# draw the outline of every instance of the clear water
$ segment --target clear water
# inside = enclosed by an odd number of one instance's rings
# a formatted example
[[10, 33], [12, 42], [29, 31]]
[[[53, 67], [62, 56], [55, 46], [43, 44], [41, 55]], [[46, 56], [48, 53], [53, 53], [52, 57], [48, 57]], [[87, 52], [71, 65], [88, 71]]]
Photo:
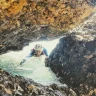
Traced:
[[[37, 43], [40, 43], [46, 47], [49, 52], [50, 53], [53, 48], [55, 47], [58, 42], [58, 40], [54, 40], [56, 41], [52, 43], [55, 43], [50, 45], [52, 46], [50, 47], [49, 48], [50, 42], [51, 41], [47, 42], [40, 42], [30, 43], [29, 46], [25, 47], [24, 48], [23, 50], [18, 52], [14, 52], [12, 51], [2, 55], [0, 55], [0, 68], [4, 69], [5, 70], [14, 75], [24, 76], [25, 77], [33, 79], [35, 82], [45, 85], [49, 85], [54, 83], [59, 84], [60, 84], [59, 80], [58, 79], [54, 73], [53, 73], [49, 67], [45, 67], [45, 62], [44, 64], [45, 58], [45, 56], [36, 57], [32, 57], [28, 59], [27, 60], [22, 66], [20, 65], [19, 65], [22, 60], [22, 59], [26, 57], [26, 55], [28, 55], [33, 46]], [[47, 46], [44, 45], [48, 44], [47, 45]], [[50, 48], [51, 50], [49, 50]]]

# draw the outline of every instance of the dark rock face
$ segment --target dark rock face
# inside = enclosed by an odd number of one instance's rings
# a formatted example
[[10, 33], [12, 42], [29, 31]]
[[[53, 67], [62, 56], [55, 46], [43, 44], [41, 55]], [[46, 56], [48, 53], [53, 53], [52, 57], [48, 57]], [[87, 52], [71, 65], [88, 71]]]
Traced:
[[[50, 56], [48, 63], [53, 71], [57, 74], [57, 76], [61, 77], [61, 81], [64, 82], [65, 82], [73, 87], [75, 91], [77, 91], [78, 96], [80, 96], [81, 92], [83, 94], [87, 94], [89, 91], [95, 88], [96, 88], [96, 58], [96, 40], [87, 42], [85, 41], [80, 41], [76, 40], [74, 35], [68, 35], [68, 36], [61, 38], [59, 43], [53, 51]], [[87, 86], [88, 88], [85, 87]], [[96, 94], [94, 95], [95, 96]]]
[[20, 0], [4, 0], [0, 0], [1, 1], [0, 4], [0, 28], [1, 26], [0, 32], [4, 32], [5, 29], [9, 29], [9, 30], [17, 28], [23, 26], [29, 27], [33, 25], [50, 25], [54, 27], [58, 27], [59, 29], [63, 28], [63, 31], [65, 28], [69, 29], [69, 25], [72, 29], [72, 25], [76, 24], [78, 22], [79, 24], [81, 20], [89, 16], [92, 12], [94, 7], [91, 6], [94, 5], [94, 0], [61, 0], [28, 0], [24, 0], [23, 2]]
[[30, 79], [24, 79], [23, 77], [17, 76], [13, 76], [10, 74], [0, 69], [0, 96], [70, 96], [68, 95], [72, 96], [76, 96], [76, 95], [72, 89], [66, 88], [62, 85], [63, 86], [58, 86], [55, 84], [48, 86], [43, 86], [39, 84], [36, 83]]
[[[40, 37], [40, 40], [45, 39], [46, 41], [47, 37], [47, 33], [53, 32], [48, 28], [50, 27], [46, 26], [42, 26], [44, 27], [40, 26], [35, 27], [37, 26], [32, 27], [34, 28], [30, 28], [22, 29], [23, 28], [16, 30], [18, 31], [14, 30], [10, 30], [10, 31], [9, 33], [7, 29], [5, 32], [1, 33], [0, 34], [0, 54], [5, 53], [8, 51], [12, 50], [17, 51], [15, 50], [20, 50], [25, 46], [29, 44], [29, 42], [33, 42], [32, 41], [34, 42], [35, 39], [35, 42], [38, 38], [38, 41]], [[43, 35], [44, 32], [45, 35]], [[49, 37], [52, 38], [52, 36]]]
[[91, 4], [92, 2], [95, 6], [96, 4], [96, 0], [91, 0]]

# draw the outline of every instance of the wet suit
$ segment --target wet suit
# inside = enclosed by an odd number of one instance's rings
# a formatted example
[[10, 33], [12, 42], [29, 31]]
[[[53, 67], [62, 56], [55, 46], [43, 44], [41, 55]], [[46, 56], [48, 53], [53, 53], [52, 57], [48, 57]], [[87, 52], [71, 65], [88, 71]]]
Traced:
[[[32, 50], [28, 56], [26, 57], [31, 57], [36, 55], [35, 50], [33, 48]], [[41, 55], [45, 55], [48, 56], [48, 53], [46, 49], [44, 47], [43, 50], [41, 54]]]
[[[25, 57], [25, 60], [24, 58], [20, 64], [21, 65], [29, 58], [33, 56], [36, 56], [35, 50], [33, 49], [32, 49], [29, 55]], [[47, 49], [43, 48], [43, 50], [41, 54], [42, 55], [46, 55], [46, 57], [48, 57], [48, 53]]]

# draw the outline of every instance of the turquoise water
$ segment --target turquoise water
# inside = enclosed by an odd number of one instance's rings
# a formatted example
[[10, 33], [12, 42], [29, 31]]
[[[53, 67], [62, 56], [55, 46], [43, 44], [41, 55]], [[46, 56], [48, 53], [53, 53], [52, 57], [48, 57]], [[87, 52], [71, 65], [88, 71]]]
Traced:
[[[12, 51], [2, 55], [0, 55], [0, 68], [2, 68], [2, 69], [7, 71], [13, 75], [24, 76], [26, 78], [30, 78], [34, 80], [35, 82], [45, 85], [49, 85], [54, 83], [59, 84], [60, 84], [59, 80], [56, 76], [51, 70], [49, 67], [45, 67], [45, 62], [44, 64], [45, 58], [45, 56], [36, 57], [32, 57], [28, 59], [27, 60], [21, 67], [20, 63], [22, 60], [23, 59], [29, 54], [31, 49], [32, 49], [33, 46], [34, 48], [35, 43], [33, 43], [28, 46], [24, 47], [22, 51], [14, 52]], [[50, 48], [53, 46], [54, 47], [56, 47], [52, 44], [53, 45], [50, 47], [48, 48], [51, 49], [52, 50], [54, 48]], [[47, 43], [47, 47], [46, 47], [47, 49], [49, 45], [50, 43], [50, 41], [48, 45]], [[48, 51], [52, 52], [50, 50]]]
[[19, 66], [21, 59], [19, 59], [19, 52], [15, 53], [17, 52], [10, 52], [2, 55], [0, 55], [0, 69], [1, 67], [4, 71], [5, 70], [13, 75], [24, 76], [24, 77], [33, 79], [35, 82], [40, 83], [44, 85], [47, 85], [55, 83], [59, 84], [58, 78], [56, 76], [51, 70], [49, 67], [45, 67], [45, 63], [44, 62], [45, 58], [44, 56], [38, 57], [32, 57], [27, 60], [22, 66], [20, 64]]

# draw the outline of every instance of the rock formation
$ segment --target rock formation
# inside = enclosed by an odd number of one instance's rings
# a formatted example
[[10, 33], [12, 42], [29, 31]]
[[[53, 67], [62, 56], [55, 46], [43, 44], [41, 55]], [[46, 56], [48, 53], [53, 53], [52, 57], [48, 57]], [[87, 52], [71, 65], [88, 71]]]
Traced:
[[44, 37], [51, 37], [49, 38], [60, 36], [58, 35], [62, 35], [62, 33], [64, 33], [68, 30], [76, 26], [94, 12], [95, 12], [95, 8], [94, 5], [96, 1], [94, 0], [23, 0], [23, 3], [22, 0], [0, 0], [0, 53], [3, 52], [7, 52], [7, 51], [12, 49], [15, 50], [22, 49], [22, 47], [26, 45], [30, 41], [36, 40], [37, 38]]
[[[96, 88], [96, 83], [95, 85], [96, 79], [95, 81], [96, 75], [96, 50], [95, 52], [96, 46], [95, 47], [96, 43], [96, 40], [88, 42], [82, 41], [80, 41], [76, 40], [74, 36], [66, 36], [68, 37], [61, 38], [59, 43], [54, 50], [50, 56], [49, 63], [51, 68], [57, 75], [57, 76], [61, 77], [62, 81], [65, 82], [71, 86], [75, 88], [77, 88], [77, 90], [75, 89], [73, 90], [77, 91], [78, 95], [79, 96], [81, 95], [79, 94], [85, 94], [87, 95], [90, 89], [91, 91], [91, 88]], [[81, 88], [82, 86], [84, 88]], [[79, 90], [80, 87], [81, 89]], [[82, 91], [83, 89], [83, 93]]]
[[0, 3], [0, 14], [1, 12], [0, 19], [0, 23], [1, 27], [0, 31], [8, 30], [17, 29], [17, 28], [22, 26], [29, 27], [33, 25], [47, 25], [59, 28], [61, 29], [61, 28], [65, 30], [66, 29], [68, 29], [75, 24], [79, 23], [85, 18], [91, 14], [94, 10], [94, 8], [93, 6], [96, 1], [90, 0], [57, 0], [23, 0], [23, 3], [22, 0], [1, 0]]
[[96, 86], [95, 82], [96, 82], [95, 78], [96, 78], [96, 45], [96, 27], [95, 29], [96, 24], [95, 19], [96, 21], [96, 15], [93, 15], [88, 21], [84, 22], [79, 26], [71, 31], [69, 35], [68, 34], [61, 38], [59, 43], [56, 47], [52, 52], [50, 56], [50, 58], [48, 62], [47, 63], [51, 68], [57, 75], [57, 76], [61, 77], [61, 82], [66, 82], [69, 86], [73, 88], [77, 94], [79, 96], [95, 96], [96, 94]]
[[40, 95], [45, 96], [68, 96], [68, 95], [72, 96], [76, 96], [76, 94], [72, 89], [68, 88], [66, 88], [62, 85], [63, 86], [58, 86], [55, 84], [48, 86], [43, 86], [39, 84], [36, 83], [30, 79], [24, 79], [24, 78], [19, 76], [15, 76], [15, 77], [8, 73], [0, 69], [0, 96], [42, 96]]
[[[38, 95], [47, 96], [77, 96], [90, 96], [96, 96], [96, 42], [96, 19], [93, 20], [94, 22], [89, 21], [92, 23], [87, 22], [87, 24], [80, 26], [76, 29], [75, 27], [79, 25], [82, 21], [83, 22], [95, 12], [96, 12], [95, 6], [96, 2], [96, 0], [0, 0], [0, 54], [2, 54], [6, 52], [8, 52], [8, 50], [19, 50], [23, 48], [25, 46], [31, 41], [35, 41], [38, 39], [46, 39], [60, 36], [64, 35], [64, 37], [60, 39], [59, 43], [56, 47], [51, 54], [48, 62], [47, 63], [51, 68], [57, 75], [57, 76], [61, 77], [61, 82], [64, 83], [68, 84], [69, 88], [65, 88], [61, 86], [58, 87], [58, 86], [54, 84], [50, 86], [46, 86], [46, 87], [36, 83], [28, 78], [27, 80], [22, 77], [18, 76], [14, 77], [8, 73], [2, 70], [0, 70], [0, 96], [32, 96], [40, 96]], [[73, 28], [75, 28], [75, 30], [69, 31]], [[81, 28], [83, 30], [78, 30]], [[83, 31], [86, 30], [87, 32]], [[90, 30], [93, 29], [92, 31]], [[74, 91], [71, 90], [73, 89]]]

